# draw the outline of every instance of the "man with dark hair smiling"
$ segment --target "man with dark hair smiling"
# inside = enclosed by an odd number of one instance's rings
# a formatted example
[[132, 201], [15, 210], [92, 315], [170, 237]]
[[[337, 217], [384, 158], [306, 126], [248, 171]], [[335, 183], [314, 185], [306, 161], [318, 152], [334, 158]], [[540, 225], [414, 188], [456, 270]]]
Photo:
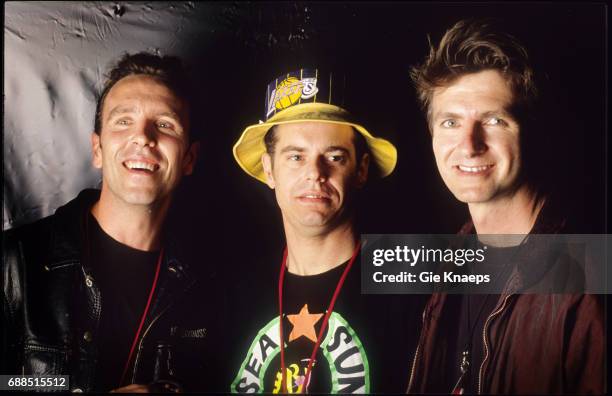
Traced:
[[[160, 383], [166, 391], [180, 390], [181, 373], [173, 369], [177, 359], [185, 349], [194, 349], [201, 339], [185, 340], [185, 335], [198, 334], [197, 329], [184, 329], [177, 310], [186, 294], [194, 286], [195, 278], [187, 263], [164, 233], [164, 225], [174, 192], [183, 176], [191, 174], [195, 165], [199, 143], [192, 140], [189, 82], [180, 60], [175, 57], [139, 53], [123, 56], [112, 70], [97, 104], [94, 132], [91, 136], [93, 165], [102, 170], [102, 190], [85, 190], [50, 217], [8, 232], [4, 235], [3, 264], [3, 326], [6, 333], [2, 347], [2, 373], [69, 375], [70, 391], [106, 391], [137, 392], [159, 389], [145, 384]], [[179, 345], [178, 341], [193, 341], [191, 345]]]
[[[432, 296], [423, 313], [423, 325], [410, 376], [409, 393], [557, 394], [561, 393], [600, 394], [604, 392], [603, 361], [604, 348], [603, 305], [597, 295], [551, 292], [526, 294], [538, 284], [545, 284], [563, 272], [558, 270], [565, 264], [557, 260], [550, 260], [537, 248], [531, 248], [528, 234], [550, 234], [562, 232], [566, 220], [553, 201], [530, 176], [537, 172], [525, 158], [529, 135], [543, 131], [534, 130], [532, 121], [537, 92], [526, 50], [510, 35], [497, 31], [489, 23], [481, 21], [460, 21], [445, 33], [437, 47], [432, 45], [425, 63], [412, 69], [412, 77], [428, 121], [436, 163], [445, 184], [457, 199], [468, 204], [471, 221], [462, 228], [462, 233], [477, 233], [480, 241], [496, 247], [488, 249], [487, 258], [496, 257], [503, 267], [497, 268], [495, 281], [501, 286], [501, 294], [470, 295], [456, 296], [439, 293]], [[538, 278], [532, 278], [528, 268], [538, 268]], [[515, 235], [491, 239], [490, 234]]]

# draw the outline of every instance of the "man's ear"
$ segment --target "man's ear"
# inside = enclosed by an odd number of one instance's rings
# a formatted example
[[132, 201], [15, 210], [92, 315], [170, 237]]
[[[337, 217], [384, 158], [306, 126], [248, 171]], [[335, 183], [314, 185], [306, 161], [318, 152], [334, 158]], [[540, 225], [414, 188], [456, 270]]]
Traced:
[[357, 188], [361, 188], [366, 184], [368, 176], [369, 164], [370, 158], [368, 153], [364, 153], [362, 157], [359, 165], [357, 169]]
[[184, 157], [183, 164], [183, 175], [191, 175], [195, 166], [199, 152], [200, 148], [200, 141], [196, 141], [191, 143]]
[[261, 160], [264, 172], [266, 176], [266, 184], [272, 189], [274, 189], [276, 184], [274, 178], [272, 170], [272, 159], [270, 155], [266, 152], [266, 153], [262, 154]]
[[101, 144], [101, 140], [100, 135], [95, 132], [92, 132], [91, 137], [92, 160], [92, 164], [95, 168], [100, 169], [102, 168], [102, 159]]

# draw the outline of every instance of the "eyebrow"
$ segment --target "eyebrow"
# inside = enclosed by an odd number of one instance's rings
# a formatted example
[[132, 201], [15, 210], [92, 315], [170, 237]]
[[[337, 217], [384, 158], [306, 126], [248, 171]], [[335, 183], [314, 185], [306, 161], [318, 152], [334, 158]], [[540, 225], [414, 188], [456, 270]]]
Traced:
[[157, 115], [159, 116], [163, 116], [172, 118], [178, 120], [180, 120], [180, 118], [178, 114], [176, 112], [172, 111], [167, 111], [161, 113]]
[[463, 117], [458, 113], [450, 112], [441, 112], [443, 113], [439, 113], [435, 114], [433, 118], [431, 119], [436, 120], [442, 118], [459, 118]]
[[[109, 114], [107, 119], [110, 119], [115, 116], [123, 114], [135, 113], [138, 109], [134, 106], [120, 106], [111, 110]], [[180, 117], [176, 112], [172, 111], [165, 111], [158, 114], [158, 116], [162, 116], [172, 118], [176, 120], [180, 121]]]
[[508, 111], [504, 110], [499, 110], [501, 111], [488, 111], [482, 114], [481, 116], [484, 118], [494, 116], [513, 117], [512, 113]]
[[283, 148], [280, 152], [280, 153], [284, 153], [292, 151], [303, 152], [306, 150], [302, 147], [291, 145]]
[[[480, 114], [479, 118], [485, 118], [493, 116], [499, 116], [510, 117], [514, 116], [508, 111], [503, 109], [501, 110], [494, 110], [485, 112]], [[436, 114], [433, 118], [433, 120], [437, 120], [443, 118], [454, 118], [461, 119], [464, 117], [461, 114], [452, 112], [444, 112]]]
[[123, 114], [132, 113], [136, 112], [136, 107], [119, 106], [114, 108], [110, 111], [108, 116], [107, 119], [111, 119], [115, 116]]
[[340, 146], [329, 146], [325, 151], [325, 152], [340, 151], [341, 151], [348, 155], [350, 154], [350, 152], [347, 148]]
[[[306, 150], [305, 148], [293, 145], [289, 145], [280, 150], [280, 154], [293, 151], [300, 152], [305, 152]], [[341, 151], [347, 154], [351, 153], [350, 152], [349, 150], [344, 147], [340, 146], [330, 146], [325, 149], [326, 153], [334, 151]]]

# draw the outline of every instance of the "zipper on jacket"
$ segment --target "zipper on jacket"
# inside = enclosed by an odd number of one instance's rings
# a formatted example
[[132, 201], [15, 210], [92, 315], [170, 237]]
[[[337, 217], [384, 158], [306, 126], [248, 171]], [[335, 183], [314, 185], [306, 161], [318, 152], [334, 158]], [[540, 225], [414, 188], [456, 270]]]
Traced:
[[413, 381], [414, 374], [419, 353], [421, 342], [421, 338], [423, 334], [423, 330], [425, 319], [425, 315], [427, 308], [427, 303], [426, 306], [422, 314], [422, 321], [421, 332], [415, 353], [411, 369], [408, 387], [405, 393], [409, 393], [411, 389]]
[[69, 260], [71, 261], [65, 261], [52, 264], [48, 265], [45, 265], [44, 268], [47, 271], [51, 271], [59, 269], [68, 267], [79, 264], [79, 261]]
[[141, 338], [139, 342], [138, 349], [134, 362], [134, 366], [131, 380], [133, 384], [134, 383], [140, 357], [143, 345], [144, 340], [146, 336], [152, 327], [155, 323], [173, 304], [172, 303], [162, 310], [151, 322], [147, 327]]
[[411, 370], [409, 382], [407, 390], [407, 393], [409, 393], [411, 389], [413, 381], [414, 374], [418, 357], [420, 346], [420, 342], [417, 346], [415, 353], [415, 357], [414, 358]]
[[97, 333], [98, 328], [100, 320], [101, 312], [101, 297], [100, 292], [96, 285], [93, 283], [94, 279], [88, 273], [82, 265], [81, 268], [85, 281], [87, 288], [91, 290], [90, 293], [91, 293], [94, 306], [93, 312], [95, 317], [95, 329], [91, 329]]
[[484, 365], [489, 355], [489, 351], [488, 347], [486, 333], [487, 335], [487, 328], [490, 323], [490, 320], [495, 316], [499, 314], [505, 307], [508, 300], [513, 294], [509, 294], [504, 298], [503, 302], [499, 308], [488, 316], [483, 328], [483, 342], [485, 350], [485, 356], [483, 360], [479, 369], [478, 386], [478, 394], [481, 394], [482, 388], [481, 390], [482, 384], [482, 378]]
[[24, 347], [25, 349], [29, 349], [33, 351], [44, 352], [52, 352], [67, 353], [67, 350], [63, 348], [59, 347], [39, 346], [40, 345], [30, 344], [25, 344]]
[[[91, 297], [91, 302], [94, 320], [93, 321], [93, 327], [91, 330], [93, 334], [97, 334], [99, 329], [101, 313], [102, 303], [101, 295], [99, 290], [93, 281], [92, 277], [88, 273], [82, 264], [81, 268], [85, 281], [87, 292]], [[84, 381], [83, 385], [84, 389], [91, 390], [94, 369], [89, 368], [84, 376]], [[96, 347], [96, 360], [98, 352]]]

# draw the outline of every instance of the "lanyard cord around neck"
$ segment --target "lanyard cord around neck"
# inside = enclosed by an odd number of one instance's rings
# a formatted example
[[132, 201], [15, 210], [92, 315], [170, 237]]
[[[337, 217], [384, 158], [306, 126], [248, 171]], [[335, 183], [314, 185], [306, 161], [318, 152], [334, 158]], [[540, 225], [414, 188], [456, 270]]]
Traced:
[[[332, 297], [319, 331], [318, 337], [311, 354], [303, 384], [303, 390], [307, 389], [316, 352], [320, 344], [330, 316], [338, 296], [349, 271], [353, 264], [360, 250], [360, 242], [358, 242], [351, 257], [338, 282]], [[279, 324], [280, 344], [281, 366], [281, 391], [287, 393], [284, 351], [283, 326], [283, 288], [288, 252], [287, 248], [285, 248], [281, 265], [278, 288], [279, 302]]]
[[123, 386], [124, 381], [133, 356], [134, 351], [139, 339], [142, 328], [149, 311], [153, 295], [156, 288], [157, 283], [164, 251], [163, 247], [160, 251], [159, 256], [157, 262], [156, 269], [153, 281], [146, 304], [136, 333], [131, 346], [127, 361], [126, 361], [120, 382], [120, 386]]

